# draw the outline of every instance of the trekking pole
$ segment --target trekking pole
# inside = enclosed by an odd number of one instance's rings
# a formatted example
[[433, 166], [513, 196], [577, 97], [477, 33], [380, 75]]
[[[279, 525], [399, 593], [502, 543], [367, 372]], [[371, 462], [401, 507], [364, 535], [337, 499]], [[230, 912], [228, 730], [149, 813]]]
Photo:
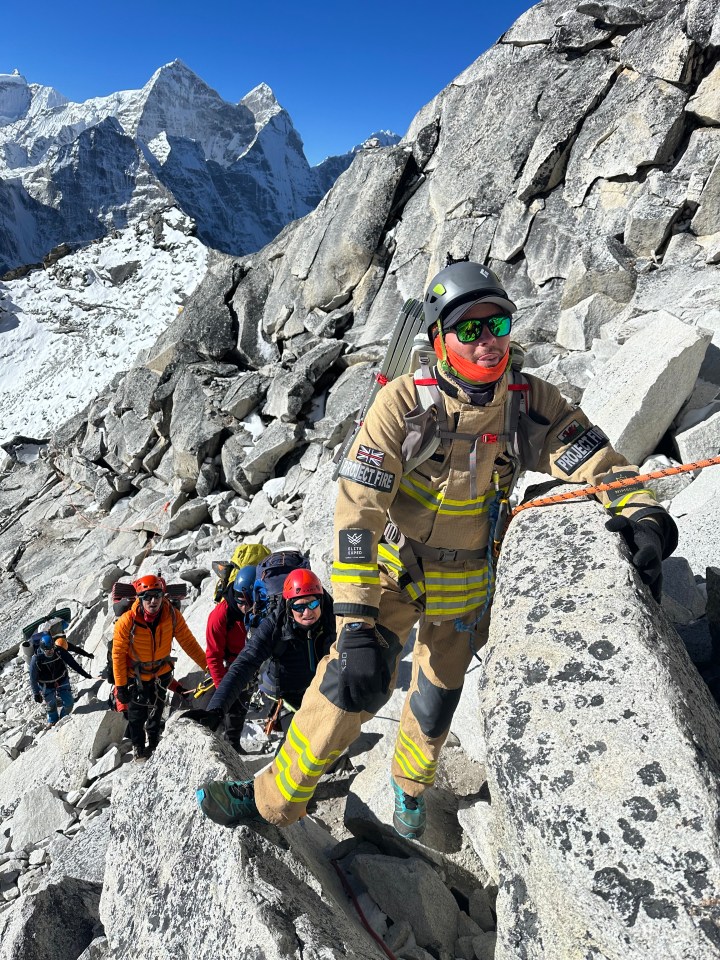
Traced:
[[658, 479], [696, 470], [701, 470], [714, 465], [720, 465], [720, 455], [695, 462], [662, 469], [648, 473], [596, 485], [540, 499], [519, 505], [512, 510], [511, 518], [521, 512], [531, 508], [551, 505], [596, 494], [602, 492], [621, 488], [654, 479]]

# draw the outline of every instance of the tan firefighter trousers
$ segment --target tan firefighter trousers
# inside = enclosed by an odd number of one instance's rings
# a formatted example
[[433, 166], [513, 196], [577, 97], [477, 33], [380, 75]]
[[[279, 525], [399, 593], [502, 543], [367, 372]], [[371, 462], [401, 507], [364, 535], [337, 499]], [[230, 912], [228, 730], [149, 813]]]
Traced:
[[[417, 796], [433, 783], [439, 755], [448, 733], [452, 716], [459, 700], [466, 671], [472, 657], [468, 631], [456, 631], [454, 621], [426, 622], [422, 619], [419, 625], [412, 660], [412, 678], [403, 708], [392, 765], [392, 776], [407, 794]], [[255, 779], [255, 798], [259, 813], [269, 822], [281, 826], [291, 825], [303, 815], [322, 775], [334, 761], [359, 735], [362, 723], [374, 715], [367, 712], [346, 712], [336, 705], [320, 690], [326, 674], [337, 674], [338, 646], [334, 643], [329, 654], [319, 665], [317, 673], [294, 717], [286, 738], [272, 765]], [[393, 658], [388, 699], [395, 686], [401, 651], [421, 611], [381, 569], [381, 594], [378, 624], [396, 635], [399, 642], [390, 653]], [[490, 619], [487, 611], [473, 635], [474, 649], [480, 649], [487, 640]], [[471, 613], [464, 619], [470, 624], [474, 618]]]

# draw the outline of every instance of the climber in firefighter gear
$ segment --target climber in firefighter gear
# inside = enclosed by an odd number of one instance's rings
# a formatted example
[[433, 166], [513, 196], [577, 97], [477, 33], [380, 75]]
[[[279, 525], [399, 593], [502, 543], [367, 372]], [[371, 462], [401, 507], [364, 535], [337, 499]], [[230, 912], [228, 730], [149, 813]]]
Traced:
[[[418, 373], [393, 379], [378, 394], [341, 467], [335, 516], [333, 583], [338, 640], [320, 666], [274, 764], [253, 782], [253, 800], [258, 817], [284, 827], [301, 817], [324, 769], [360, 734], [361, 724], [385, 705], [393, 689], [401, 651], [419, 618], [411, 681], [401, 717], [392, 764], [395, 829], [406, 838], [419, 838], [425, 827], [424, 791], [431, 785], [472, 654], [487, 641], [493, 582], [493, 545], [512, 484], [521, 468], [548, 473], [562, 481], [593, 484], [638, 474], [611, 446], [607, 437], [549, 383], [520, 373], [511, 348], [512, 316], [516, 308], [490, 268], [463, 261], [445, 268], [431, 280], [424, 302], [425, 321], [435, 365], [425, 362]], [[614, 525], [627, 538], [638, 573], [657, 595], [661, 560], [676, 548], [676, 526], [649, 491], [638, 484], [600, 498]]]

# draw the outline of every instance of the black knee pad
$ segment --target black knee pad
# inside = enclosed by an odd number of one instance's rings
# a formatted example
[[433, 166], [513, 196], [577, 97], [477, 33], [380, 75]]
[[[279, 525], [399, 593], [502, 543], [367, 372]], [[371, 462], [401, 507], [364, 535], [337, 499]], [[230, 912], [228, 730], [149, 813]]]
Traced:
[[435, 738], [446, 732], [449, 728], [453, 716], [459, 702], [462, 691], [462, 687], [450, 690], [435, 686], [425, 675], [420, 668], [418, 674], [418, 688], [410, 697], [410, 708], [424, 735], [430, 738]]

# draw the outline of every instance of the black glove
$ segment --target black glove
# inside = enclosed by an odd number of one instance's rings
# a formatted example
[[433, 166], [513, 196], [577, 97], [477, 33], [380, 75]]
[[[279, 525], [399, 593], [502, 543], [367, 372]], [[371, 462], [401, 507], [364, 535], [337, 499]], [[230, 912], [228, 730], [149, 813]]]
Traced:
[[86, 658], [90, 659], [94, 659], [94, 653], [85, 651], [83, 651], [81, 655]]
[[384, 655], [385, 650], [375, 628], [363, 622], [357, 622], [343, 625], [337, 644], [339, 655], [338, 704], [340, 708], [349, 712], [373, 711], [381, 705], [390, 683], [390, 671]]
[[194, 709], [182, 713], [180, 718], [189, 719], [214, 731], [218, 728], [223, 718], [223, 711], [219, 709], [206, 710], [202, 709]]
[[608, 531], [621, 533], [631, 552], [631, 562], [638, 572], [643, 583], [649, 587], [654, 598], [659, 602], [661, 597], [662, 579], [662, 561], [664, 542], [659, 529], [652, 520], [634, 521], [622, 516], [614, 516], [605, 524]]
[[187, 698], [190, 694], [191, 691], [185, 687], [177, 681], [175, 681], [175, 685], [172, 691], [182, 698]]
[[130, 701], [130, 697], [128, 687], [127, 685], [120, 685], [115, 687], [115, 692], [116, 698], [118, 702], [124, 705], [128, 705]]
[[41, 703], [43, 702], [43, 698], [42, 694], [38, 692], [34, 694], [34, 699], [36, 703]]

